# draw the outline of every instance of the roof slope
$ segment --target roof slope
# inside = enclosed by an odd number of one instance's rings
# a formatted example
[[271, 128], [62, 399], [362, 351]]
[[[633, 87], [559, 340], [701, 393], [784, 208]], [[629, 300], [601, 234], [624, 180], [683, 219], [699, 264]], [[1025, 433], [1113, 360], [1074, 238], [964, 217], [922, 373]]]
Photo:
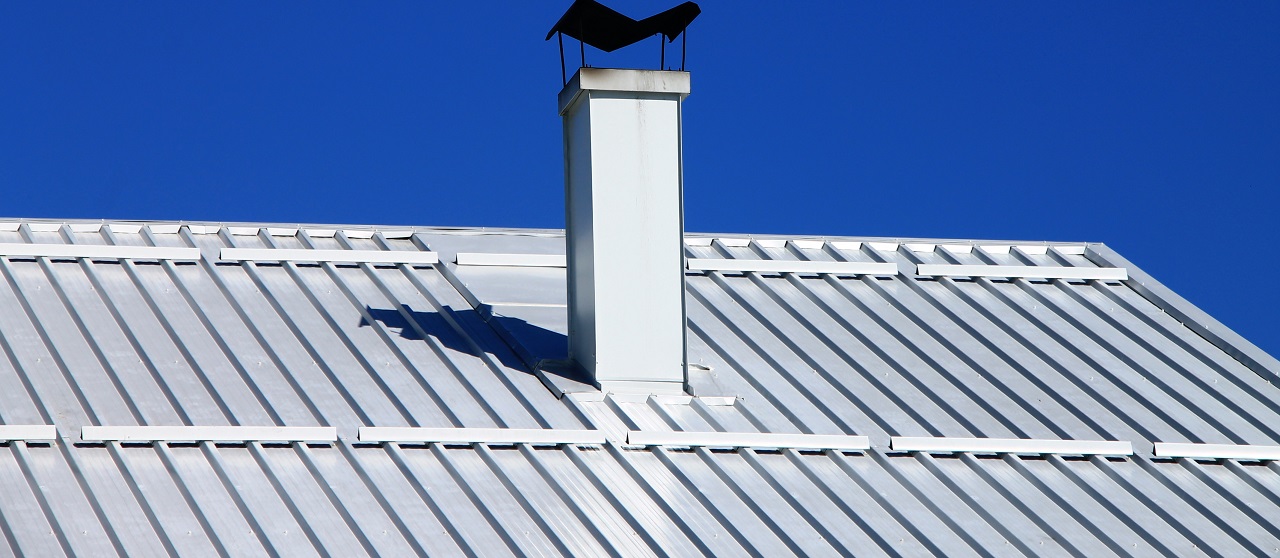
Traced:
[[[57, 441], [20, 438], [0, 448], [0, 554], [249, 555], [561, 554], [602, 555], [1066, 554], [1207, 555], [1271, 554], [1280, 548], [1280, 472], [1273, 461], [1153, 457], [1153, 441], [1280, 446], [1280, 392], [1272, 384], [1278, 364], [1100, 245], [923, 240], [735, 238], [689, 235], [688, 257], [715, 267], [774, 271], [689, 271], [690, 397], [603, 397], [556, 367], [565, 350], [563, 238], [553, 231], [154, 223], [11, 223], [0, 230], [0, 383], [0, 422], [6, 425], [57, 425]], [[337, 441], [81, 440], [85, 425], [335, 426]], [[1134, 456], [894, 451], [894, 436], [1132, 442]], [[870, 450], [779, 449], [759, 443], [629, 445], [628, 432], [680, 431], [868, 435]], [[462, 443], [493, 428], [538, 429], [551, 438], [582, 429], [604, 431], [608, 443]], [[458, 443], [361, 442], [361, 426], [449, 428]], [[759, 264], [757, 260], [892, 263], [899, 273], [809, 273], [803, 264]], [[1047, 274], [1127, 272], [1128, 279], [1011, 279], [1032, 266]], [[992, 277], [917, 275], [919, 265], [981, 265]], [[181, 252], [64, 248], [69, 244], [199, 249]], [[464, 263], [474, 253], [523, 255], [491, 257], [488, 266]], [[271, 254], [226, 252], [226, 248], [279, 250]], [[429, 249], [444, 263], [423, 263]]]

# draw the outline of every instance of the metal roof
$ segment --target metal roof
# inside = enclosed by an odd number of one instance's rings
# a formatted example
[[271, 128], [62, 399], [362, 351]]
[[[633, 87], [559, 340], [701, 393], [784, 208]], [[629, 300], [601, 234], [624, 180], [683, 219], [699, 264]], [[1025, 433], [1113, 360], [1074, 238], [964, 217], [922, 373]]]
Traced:
[[1280, 365], [1100, 244], [687, 235], [690, 397], [603, 396], [561, 370], [565, 347], [563, 239], [557, 231], [180, 223], [9, 221], [0, 224], [0, 424], [0, 555], [752, 555], [1234, 555], [1280, 553], [1280, 470], [1271, 459], [1280, 443], [1280, 393], [1272, 384]]

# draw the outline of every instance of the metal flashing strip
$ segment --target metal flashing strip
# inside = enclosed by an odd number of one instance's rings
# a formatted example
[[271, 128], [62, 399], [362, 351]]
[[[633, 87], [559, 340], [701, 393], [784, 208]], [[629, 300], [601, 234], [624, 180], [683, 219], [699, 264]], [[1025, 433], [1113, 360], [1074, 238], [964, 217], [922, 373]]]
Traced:
[[891, 449], [895, 451], [941, 453], [981, 453], [1096, 455], [1130, 455], [1134, 454], [1132, 443], [1127, 441], [1090, 441], [1068, 440], [1029, 439], [965, 438], [932, 437], [891, 437]]
[[1129, 279], [1126, 268], [1090, 267], [1025, 266], [973, 265], [928, 264], [918, 264], [917, 275], [926, 276], [1022, 278], [1034, 279], [1116, 280], [1120, 281]]
[[15, 257], [38, 257], [61, 258], [171, 260], [197, 260], [201, 257], [199, 248], [105, 245], [0, 243], [0, 256]]
[[331, 250], [297, 249], [221, 248], [219, 256], [221, 260], [240, 261], [272, 261], [348, 263], [431, 265], [437, 264], [439, 260], [437, 253], [428, 251], [374, 250]]
[[0, 441], [48, 441], [57, 439], [57, 433], [55, 425], [0, 425]]
[[1154, 455], [1158, 457], [1220, 459], [1269, 460], [1280, 460], [1280, 446], [1189, 443], [1175, 443], [1155, 442], [1154, 447]]
[[566, 256], [555, 254], [515, 254], [493, 253], [456, 253], [455, 263], [459, 265], [482, 266], [538, 267], [566, 267]]
[[333, 427], [242, 426], [83, 426], [81, 439], [85, 441], [141, 441], [156, 442], [179, 441], [201, 442], [206, 441], [241, 442], [337, 442], [337, 430]]
[[871, 448], [868, 436], [769, 433], [720, 432], [659, 431], [629, 431], [626, 440], [627, 445], [648, 446], [730, 447], [832, 450], [863, 451]]
[[396, 442], [462, 444], [517, 444], [550, 445], [570, 444], [579, 445], [600, 445], [606, 442], [605, 432], [597, 430], [485, 428], [437, 428], [415, 427], [359, 427], [358, 438], [361, 442]]
[[795, 273], [853, 275], [895, 275], [899, 273], [897, 265], [893, 263], [790, 260], [763, 260], [700, 258], [689, 258], [687, 262], [687, 269], [697, 271], [761, 272], [770, 273]]

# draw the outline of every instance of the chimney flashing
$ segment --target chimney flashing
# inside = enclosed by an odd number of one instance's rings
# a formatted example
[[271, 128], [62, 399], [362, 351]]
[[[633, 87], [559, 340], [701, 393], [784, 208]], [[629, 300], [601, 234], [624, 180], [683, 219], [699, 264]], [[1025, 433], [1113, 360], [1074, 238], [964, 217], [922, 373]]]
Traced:
[[601, 392], [615, 394], [664, 395], [664, 396], [679, 395], [686, 395], [683, 382], [678, 382], [643, 380], [632, 381], [622, 380], [620, 381], [602, 381], [598, 382]]

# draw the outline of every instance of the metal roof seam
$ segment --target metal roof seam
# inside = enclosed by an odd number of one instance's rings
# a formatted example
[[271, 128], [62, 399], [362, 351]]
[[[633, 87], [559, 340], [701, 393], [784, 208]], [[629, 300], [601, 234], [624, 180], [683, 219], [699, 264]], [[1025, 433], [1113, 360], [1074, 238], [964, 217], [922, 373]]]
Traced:
[[[1066, 435], [1043, 411], [1040, 404], [1009, 385], [1011, 379], [1016, 380], [1016, 376], [1009, 378], [996, 374], [976, 361], [943, 333], [932, 319], [907, 305], [910, 297], [892, 294], [880, 283], [869, 283], [870, 287], [920, 332], [925, 334], [923, 339], [914, 340], [912, 334], [917, 332], [903, 327], [894, 328], [891, 335], [931, 367], [938, 371], [938, 375], [976, 403], [978, 407], [999, 421], [1001, 427], [1019, 437], [1032, 436], [1026, 429], [1018, 427], [1023, 421], [1009, 411], [1016, 409], [1058, 435]], [[953, 364], [949, 366], [942, 361], [948, 352], [950, 357], [969, 369], [978, 378], [972, 388], [953, 368], [961, 368]], [[1003, 397], [1004, 401], [978, 395], [978, 391], [984, 387], [979, 382], [991, 387]], [[930, 344], [935, 344], [945, 349], [945, 353], [938, 357], [931, 356], [932, 351], [925, 347]], [[921, 296], [923, 289], [912, 288], [913, 280], [907, 280], [908, 290]]]
[[[135, 263], [128, 260], [122, 260], [121, 265], [137, 293], [144, 301], [175, 350], [180, 354], [188, 369], [198, 380], [206, 395], [213, 401], [225, 420], [237, 425], [239, 420], [221, 391], [216, 388], [213, 379], [199, 363], [187, 345], [180, 338], [172, 320], [166, 315], [153, 293], [147, 287]], [[184, 293], [184, 301], [190, 310], [196, 311], [180, 282], [176, 280], [173, 262], [161, 260], [160, 264], [165, 270], [166, 277], [179, 291]], [[130, 340], [139, 356], [146, 354], [140, 339], [130, 333]], [[109, 244], [118, 244], [115, 234], [105, 227], [99, 232]], [[153, 244], [149, 227], [141, 233], [148, 244]], [[99, 291], [105, 295], [108, 291], [100, 286]], [[87, 274], [92, 266], [84, 265]], [[184, 412], [179, 412], [180, 416], [188, 414]], [[181, 405], [175, 401], [174, 406]], [[100, 282], [101, 278], [93, 277]], [[125, 327], [122, 321], [121, 328]]]
[[[464, 341], [474, 356], [478, 356], [500, 381], [507, 391], [540, 426], [549, 426], [548, 419], [538, 412], [529, 395], [517, 388], [494, 354], [479, 345], [469, 329], [463, 327], [457, 318], [423, 282], [418, 276], [407, 269], [402, 269], [409, 281]], [[469, 303], [474, 311], [477, 303], [453, 273], [446, 264], [433, 268], [450, 288], [461, 302]], [[558, 399], [561, 394], [554, 387], [539, 367], [532, 367], [530, 371], [547, 390]], [[485, 328], [493, 339], [501, 340], [502, 336], [497, 333], [493, 324], [483, 321], [474, 328]], [[514, 349], [503, 340], [502, 347], [492, 347], [497, 350], [504, 350], [514, 353]], [[428, 247], [421, 241], [420, 237], [415, 235], [412, 240], [423, 249]], [[581, 425], [589, 425], [584, 416], [576, 415]], [[379, 236], [375, 241], [384, 242]]]
[[[697, 493], [687, 492], [677, 492], [669, 494], [658, 491], [651, 479], [656, 478], [644, 473], [653, 469], [653, 464], [645, 464], [643, 471], [640, 465], [628, 459], [619, 447], [610, 444], [606, 448], [619, 467], [623, 469], [630, 481], [649, 497], [651, 503], [662, 509], [665, 518], [675, 524], [685, 536], [688, 541], [704, 555], [709, 556], [717, 554], [710, 548], [709, 543], [724, 544], [719, 538], [719, 533], [714, 533], [717, 529], [730, 536], [725, 538], [734, 544], [739, 553], [749, 553], [752, 547], [744, 541], [741, 533], [718, 513], [714, 506], [707, 507], [705, 497]], [[703, 513], [682, 513], [673, 507], [680, 504], [682, 510], [689, 509], [688, 501], [696, 502]], [[713, 531], [715, 537], [703, 537], [698, 534], [699, 528]], [[708, 517], [715, 517], [714, 527], [703, 525]], [[697, 527], [689, 522], [700, 522]]]
[[[1052, 410], [1045, 408], [1044, 402], [1046, 398], [1055, 402], [1058, 409], [1071, 415], [1098, 434], [1106, 435], [1105, 429], [1087, 413], [1070, 404], [1060, 390], [1052, 387], [1031, 371], [1030, 367], [1016, 359], [990, 337], [979, 332], [974, 324], [961, 317], [935, 294], [914, 281], [905, 281], [904, 284], [915, 293], [917, 297], [949, 320], [944, 325], [959, 328], [967, 334], [971, 340], [994, 354], [1014, 372], [1013, 379], [1031, 382], [1041, 393], [1028, 395], [1037, 397], [1036, 405], [1023, 404], [1030, 414], [1036, 417], [1055, 434], [1062, 436], [1068, 435], [1043, 414]], [[1045, 354], [1036, 354], [1041, 361], [1052, 366], [1057, 364]], [[996, 379], [990, 367], [979, 367], [982, 371]], [[961, 351], [953, 342], [947, 346], [953, 352]], [[995, 322], [987, 320], [993, 327], [1000, 328]], [[979, 313], [984, 318], [988, 317]]]
[[[1003, 334], [1037, 358], [1043, 365], [1052, 368], [1057, 375], [1079, 391], [1090, 396], [1086, 401], [1102, 406], [1113, 416], [1147, 438], [1155, 437], [1144, 426], [1126, 412], [1097, 386], [1074, 372], [1070, 363], [1062, 362], [1062, 356], [1054, 356], [1048, 352], [1054, 348], [1042, 346], [1030, 337], [1037, 330], [1025, 327], [1006, 317], [999, 316], [996, 311], [979, 302], [974, 295], [950, 279], [944, 279], [939, 282], [948, 292], [972, 311], [983, 317]], [[1086, 424], [1091, 424], [1093, 415], [1089, 410], [1079, 408], [1079, 404], [1070, 405], [1070, 395], [1061, 389], [1052, 389], [1047, 392], [1064, 398], [1063, 406]], [[1063, 349], [1079, 359], [1079, 348], [1064, 344]], [[1030, 322], [1032, 316], [1020, 312], [1021, 308], [1011, 307], [1021, 317]], [[1118, 437], [1104, 428], [1096, 433], [1107, 437]], [[1094, 371], [1103, 372], [1102, 368], [1094, 364]], [[1086, 357], [1080, 361], [1087, 364], [1092, 362]], [[981, 337], [989, 339], [990, 335]], [[963, 319], [956, 323], [964, 323]]]
[[1178, 496], [1181, 502], [1194, 509], [1229, 536], [1238, 544], [1253, 555], [1264, 555], [1270, 551], [1259, 546], [1259, 542], [1247, 533], [1243, 532], [1241, 522], [1234, 519], [1229, 520], [1223, 516], [1235, 512], [1245, 515], [1246, 511], [1230, 507], [1224, 507], [1215, 506], [1216, 512], [1207, 506], [1206, 501], [1189, 493], [1186, 488], [1176, 483], [1169, 476], [1152, 468], [1156, 465], [1148, 460], [1140, 460], [1136, 463], [1155, 480]]
[[[1087, 544], [1087, 540], [1081, 541], [1072, 536], [1072, 529], [1067, 525], [1062, 525], [1053, 518], [1042, 517], [1037, 513], [1038, 509], [1033, 502], [1028, 502], [1029, 498], [1014, 493], [1014, 488], [1006, 485], [994, 476], [993, 472], [988, 470], [972, 455], [963, 455], [960, 460], [993, 491], [1000, 495], [1007, 503], [1020, 511], [1025, 519], [1038, 528], [1071, 555], [1083, 557], [1097, 555], [1098, 552], [1082, 547], [1082, 543]], [[1108, 550], [1118, 554], [1122, 553], [1121, 547], [1113, 541], [1110, 541], [1105, 537], [1097, 537], [1106, 544]], [[1041, 549], [1037, 554], [1050, 551]], [[1077, 525], [1082, 525], [1076, 520]]]
[[[1135, 325], [1151, 327], [1150, 323], [1141, 316], [1136, 318], [1137, 324], [1123, 324], [1097, 302], [1058, 282], [1058, 289], [1130, 339], [1132, 343], [1140, 347], [1194, 386], [1199, 388], [1204, 395], [1216, 401], [1245, 423], [1274, 440], [1280, 440], [1280, 430], [1268, 424], [1266, 420], [1257, 413], [1250, 413], [1243, 408], [1241, 402], [1247, 400], [1243, 395], [1251, 396], [1256, 400], [1280, 402], [1280, 391], [1269, 396], [1240, 381], [1225, 369], [1213, 363], [1200, 360], [1194, 365], [1183, 364], [1160, 350], [1160, 345], [1171, 344], [1178, 346], [1191, 355], [1197, 354], [1191, 348], [1165, 336], [1153, 341], [1147, 340], [1150, 336], [1138, 331]], [[1218, 374], [1211, 378], [1206, 378], [1202, 367], [1212, 368]], [[1191, 407], [1202, 415], [1211, 414], [1201, 407]], [[1225, 386], [1218, 382], [1218, 377], [1228, 380]], [[1243, 393], [1227, 393], [1228, 388], [1238, 390]], [[1165, 333], [1152, 329], [1157, 336]]]
[[[1053, 549], [1040, 548], [1034, 551], [1024, 538], [1028, 534], [1025, 524], [1015, 531], [1013, 523], [1022, 523], [1014, 518], [1000, 518], [993, 515], [984, 504], [986, 499], [962, 488], [944, 471], [935, 458], [928, 454], [923, 453], [916, 455], [916, 460], [920, 462], [933, 478], [946, 488], [975, 515], [1004, 539], [1006, 543], [1013, 546], [1026, 556], [1036, 555], [1040, 553], [1055, 553]], [[1041, 538], [1055, 542], [1052, 537], [1045, 536]]]
[[[786, 337], [780, 334], [773, 325], [750, 309], [729, 290], [720, 285], [725, 295], [753, 318], [753, 324], [740, 324], [728, 319], [712, 300], [703, 295], [694, 283], [690, 283], [686, 293], [705, 310], [718, 318], [721, 323], [735, 333], [739, 340], [752, 349], [758, 357], [766, 362], [778, 373], [778, 377], [793, 390], [800, 394], [816, 408], [830, 422], [844, 426], [842, 430], [850, 431], [854, 427], [847, 423], [847, 418], [835, 411], [804, 382], [787, 373], [787, 367], [777, 360], [773, 353], [767, 350], [746, 331], [743, 327], [763, 328], [776, 340], [784, 341]], [[801, 351], [796, 351], [792, 354], [801, 359], [808, 359], [808, 355]], [[810, 361], [805, 364], [814, 371], [822, 369]], [[802, 422], [796, 425], [805, 429]], [[712, 277], [718, 275], [713, 272]]]
[[767, 540], [760, 540], [760, 533], [755, 530], [744, 531], [725, 515], [727, 510], [735, 514], [740, 514], [742, 509], [747, 509], [757, 522], [776, 537], [779, 544], [786, 549], [786, 554], [795, 555], [804, 555], [802, 551], [796, 547], [796, 543], [777, 528], [760, 508], [751, 504], [749, 499], [735, 492], [730, 496], [733, 505], [719, 505], [712, 499], [713, 495], [718, 501], [727, 499], [720, 489], [734, 490], [734, 486], [717, 486], [704, 477], [695, 478], [690, 471], [676, 463], [666, 449], [659, 448], [650, 451], [660, 466], [686, 486], [698, 486], [698, 490], [689, 493], [709, 515], [715, 517], [720, 524], [730, 531], [736, 540], [751, 552], [758, 555], [783, 555], [780, 548], [761, 548], [759, 544], [774, 542]]
[[[976, 553], [1147, 554], [1258, 554], [1280, 546], [1279, 459], [1261, 459], [1280, 446], [1280, 398], [1264, 356], [1227, 343], [1228, 331], [1153, 296], [1140, 270], [1096, 245], [927, 239], [791, 239], [774, 235], [717, 235], [684, 243], [688, 258], [787, 266], [827, 261], [896, 264], [906, 275], [848, 280], [832, 276], [757, 271], [689, 273], [690, 358], [713, 369], [689, 371], [689, 393], [732, 401], [725, 407], [699, 397], [618, 398], [525, 367], [563, 358], [563, 268], [315, 262], [231, 264], [216, 259], [220, 249], [434, 252], [451, 261], [455, 254], [556, 254], [564, 235], [427, 228], [311, 227], [295, 225], [0, 221], [0, 244], [185, 248], [208, 256], [195, 261], [0, 257], [0, 382], [10, 386], [0, 403], [0, 521], [0, 554], [184, 554], [481, 555], [556, 551], [595, 555], [862, 553], [898, 555]], [[82, 441], [83, 426], [182, 425], [335, 425], [336, 442]], [[526, 428], [554, 438], [558, 429], [593, 428], [600, 444], [481, 440], [445, 443], [360, 440], [359, 424], [407, 424]], [[1132, 440], [1133, 456], [1088, 457], [1047, 446], [1030, 453], [1000, 453], [989, 447], [896, 451], [894, 436], [974, 436], [1060, 443]], [[1125, 267], [1128, 281], [917, 277], [915, 266], [939, 264], [1082, 269]], [[789, 432], [854, 432], [868, 437], [868, 449], [777, 449], [778, 441], [728, 444], [727, 437]], [[630, 431], [718, 436], [717, 445], [628, 445]], [[54, 439], [2, 440], [5, 425], [51, 428]], [[345, 402], [314, 361], [318, 353], [356, 400]], [[1192, 442], [1198, 456], [1174, 456], [1167, 446]], [[502, 300], [523, 304], [482, 312]], [[386, 402], [399, 399], [412, 421]]]
[[[422, 389], [421, 393], [430, 399], [436, 411], [444, 415], [455, 425], [461, 424], [458, 418], [439, 396], [438, 392], [430, 387], [424, 374], [404, 352], [394, 343], [382, 323], [371, 316], [367, 305], [361, 304], [350, 285], [343, 281], [332, 262], [318, 262], [326, 276], [361, 317], [362, 323], [368, 325], [403, 368]], [[316, 311], [322, 315], [334, 333], [364, 368], [405, 422], [411, 425], [418, 425], [423, 418], [409, 408], [404, 396], [383, 377], [391, 371], [380, 372], [378, 367], [365, 356], [366, 351], [360, 349], [350, 334], [346, 333], [333, 316], [332, 311], [313, 295], [308, 297]], [[307, 284], [297, 266], [291, 262], [281, 262], [300, 289], [308, 293], [313, 289], [302, 288]], [[359, 267], [376, 283], [376, 275], [367, 263], [360, 263]], [[305, 233], [300, 233], [298, 240], [309, 247], [311, 243]], [[265, 242], [274, 248], [275, 240], [266, 237]]]
[[[380, 372], [378, 367], [366, 356], [369, 351], [361, 350], [353, 336], [342, 328], [334, 314], [334, 310], [328, 307], [316, 294], [317, 289], [308, 288], [302, 272], [294, 262], [281, 262], [282, 266], [317, 314], [321, 315], [334, 336], [338, 338], [382, 393], [384, 398], [394, 407], [406, 424], [415, 425], [421, 420], [409, 407], [403, 396], [389, 382], [390, 371]], [[406, 371], [413, 371], [412, 375], [420, 386], [425, 379], [421, 373], [394, 343], [390, 342], [390, 337], [379, 322], [368, 315], [367, 307], [359, 302], [350, 285], [342, 279], [331, 261], [317, 262], [331, 283], [340, 291], [344, 298], [376, 333], [382, 342]], [[265, 235], [262, 241], [273, 249], [279, 249], [275, 239]], [[359, 263], [360, 267], [367, 273], [371, 272], [368, 263]], [[310, 245], [309, 239], [302, 237], [298, 240], [305, 245]], [[423, 393], [434, 394], [434, 390], [424, 388]], [[441, 412], [448, 407], [437, 407]]]
[[[329, 419], [286, 365], [280, 354], [268, 340], [261, 326], [251, 318], [246, 307], [234, 294], [227, 278], [219, 271], [219, 267], [208, 259], [202, 259], [200, 263], [203, 273], [213, 284], [220, 300], [233, 311], [239, 325], [249, 332], [254, 343], [271, 363], [272, 367], [297, 398], [315, 423], [325, 424]], [[223, 335], [215, 333], [219, 347], [240, 374], [241, 380], [254, 394], [262, 408], [279, 423], [283, 423], [277, 403], [271, 401], [260, 387], [261, 379], [256, 380], [250, 372], [250, 367], [243, 361], [239, 351], [234, 350]], [[207, 331], [216, 332], [220, 329], [211, 320], [210, 312], [201, 312], [202, 322]], [[193, 308], [204, 308], [204, 305], [194, 302], [195, 295], [190, 288], [184, 288], [184, 297]], [[178, 233], [186, 241], [193, 246], [197, 244], [187, 229]], [[176, 277], [177, 271], [167, 267], [171, 277]], [[185, 285], [184, 281], [174, 281], [178, 284]]]
[[[947, 513], [940, 503], [942, 496], [956, 497], [953, 493], [943, 493], [938, 490], [933, 498], [927, 494], [911, 479], [906, 476], [905, 472], [891, 466], [886, 457], [873, 452], [869, 454], [872, 459], [889, 478], [907, 494], [911, 496], [915, 503], [927, 510], [930, 515], [944, 526], [967, 546], [979, 554], [984, 553], [984, 545], [980, 542], [953, 517]], [[876, 490], [887, 490], [888, 486], [881, 485], [874, 488]]]
[[[1010, 310], [1031, 326], [1026, 331], [1047, 337], [1057, 345], [1053, 348], [1064, 350], [1094, 371], [1095, 377], [1105, 378], [1111, 385], [1129, 397], [1128, 402], [1162, 419], [1164, 424], [1177, 430], [1179, 434], [1191, 438], [1197, 435], [1177, 419], [1164, 407], [1145, 395], [1151, 390], [1145, 386], [1147, 379], [1132, 367], [1109, 367], [1100, 360], [1118, 358], [1111, 353], [1103, 354], [1093, 347], [1116, 349], [1112, 345], [1087, 331], [1081, 331], [1079, 322], [1068, 316], [1063, 320], [1062, 315], [1049, 309], [1061, 321], [1055, 321], [1043, 316], [1044, 312], [1033, 311], [1043, 307], [1041, 303], [1030, 309], [1013, 298], [1001, 288], [987, 279], [979, 278], [976, 282], [998, 310]], [[1100, 396], [1093, 400], [1110, 407], [1117, 417], [1124, 417], [1128, 414], [1120, 409], [1120, 404], [1111, 397]], [[1146, 438], [1158, 437], [1135, 419], [1126, 420], [1128, 426], [1136, 430]], [[953, 282], [948, 281], [943, 284], [952, 287], [952, 292], [963, 295], [963, 291]], [[1063, 323], [1073, 326], [1069, 332], [1064, 333]], [[977, 307], [983, 303], [970, 299], [970, 303]], [[1070, 335], [1079, 339], [1069, 339]]]
[[[1238, 443], [1242, 441], [1237, 429], [1228, 427], [1223, 421], [1233, 417], [1212, 413], [1198, 412], [1204, 405], [1203, 399], [1198, 403], [1191, 400], [1190, 390], [1174, 387], [1171, 382], [1180, 380], [1195, 387], [1228, 410], [1238, 406], [1218, 390], [1206, 385], [1204, 381], [1196, 377], [1155, 347], [1151, 345], [1107, 313], [1085, 303], [1074, 293], [1067, 296], [1088, 312], [1084, 316], [1092, 315], [1108, 328], [1092, 327], [1084, 323], [1084, 319], [1065, 310], [1062, 304], [1052, 304], [1043, 292], [1024, 280], [1018, 279], [1013, 282], [1034, 301], [1050, 306], [1052, 312], [1081, 331], [1093, 341], [1126, 365], [1146, 382], [1160, 389], [1164, 395], [1180, 404], [1182, 409], [1196, 415], [1219, 433]], [[1107, 333], [1116, 332], [1145, 351], [1132, 356], [1116, 344], [1120, 341]], [[1136, 359], [1150, 357], [1167, 367], [1175, 375], [1167, 375], [1142, 364]]]
[[[68, 386], [80, 410], [84, 414], [86, 422], [96, 422], [98, 417], [86, 394], [74, 377], [62, 356], [54, 348], [47, 329], [42, 325], [19, 283], [8, 261], [0, 257], [0, 274], [4, 277], [6, 285], [22, 310], [24, 316], [40, 340], [41, 354], [48, 356]], [[36, 391], [31, 402], [43, 408], [49, 404]], [[29, 377], [22, 362], [14, 364], [14, 369], [20, 372], [27, 381]], [[0, 336], [4, 338], [4, 347], [9, 354], [17, 354], [8, 340], [7, 336]], [[61, 413], [45, 408], [42, 411], [43, 415], [50, 418]]]
[[1123, 266], [1133, 270], [1129, 279], [1125, 283], [1157, 307], [1167, 312], [1208, 341], [1269, 381], [1273, 381], [1280, 376], [1280, 361], [1242, 337], [1185, 299], [1130, 263], [1126, 259], [1104, 244], [1095, 244], [1088, 247], [1085, 257], [1102, 265]]
[[[464, 533], [451, 515], [446, 513], [427, 491], [429, 487], [410, 466], [402, 450], [398, 447], [393, 445], [386, 449], [387, 454], [399, 473], [431, 514], [433, 519], [443, 527], [449, 539], [461, 553], [473, 558], [478, 556]], [[506, 540], [500, 532], [496, 538], [502, 539], [505, 544]]]
[[[368, 415], [368, 409], [357, 400], [351, 390], [333, 368], [328, 359], [323, 358], [315, 345], [301, 329], [299, 324], [306, 321], [292, 318], [290, 313], [283, 305], [279, 297], [267, 284], [257, 269], [257, 264], [253, 262], [243, 262], [242, 266], [237, 266], [254, 286], [257, 293], [272, 311], [288, 333], [294, 344], [301, 348], [313, 365], [325, 378], [327, 382], [345, 403], [345, 411], [354, 414], [360, 424], [374, 422]], [[281, 369], [291, 375], [294, 371], [287, 366]], [[314, 307], [311, 312], [318, 312]], [[228, 236], [227, 241], [232, 242]]]

